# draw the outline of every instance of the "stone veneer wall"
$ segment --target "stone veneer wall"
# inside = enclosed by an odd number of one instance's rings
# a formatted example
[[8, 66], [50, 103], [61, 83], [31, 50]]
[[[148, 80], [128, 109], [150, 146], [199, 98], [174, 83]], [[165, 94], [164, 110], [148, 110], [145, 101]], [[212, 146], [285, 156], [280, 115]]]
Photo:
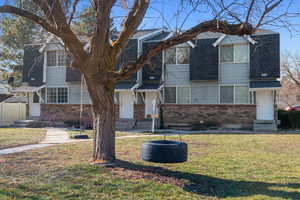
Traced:
[[[40, 119], [46, 121], [57, 121], [61, 122], [68, 121], [78, 121], [80, 117], [79, 118], [80, 112], [80, 105], [76, 104], [41, 104], [41, 115]], [[134, 107], [134, 119], [139, 120], [140, 120], [144, 119], [145, 105], [143, 104], [135, 104]], [[91, 109], [91, 105], [85, 105], [87, 104], [83, 105], [83, 121], [87, 123], [91, 123], [92, 117]], [[119, 118], [119, 105], [115, 105], [115, 112], [116, 120], [120, 119]]]
[[256, 118], [256, 105], [248, 105], [250, 104], [244, 105], [240, 104], [232, 105], [208, 104], [209, 105], [199, 104], [180, 104], [182, 105], [174, 104], [164, 104], [160, 106], [162, 106], [163, 110], [163, 118], [165, 124], [177, 123], [196, 124], [202, 121], [205, 123], [210, 122], [218, 124], [220, 126], [230, 127], [230, 125], [235, 126], [239, 126], [239, 128], [248, 128], [252, 127], [253, 122]]

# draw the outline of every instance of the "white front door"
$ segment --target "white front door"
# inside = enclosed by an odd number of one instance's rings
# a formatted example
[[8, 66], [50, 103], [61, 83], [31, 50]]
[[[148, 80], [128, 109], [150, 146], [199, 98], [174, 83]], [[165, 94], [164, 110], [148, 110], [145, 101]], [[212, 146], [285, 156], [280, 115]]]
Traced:
[[40, 115], [40, 101], [39, 96], [35, 93], [30, 93], [29, 96], [29, 116], [34, 117], [39, 117]]
[[257, 113], [257, 120], [274, 120], [274, 105], [273, 92], [269, 90], [263, 90], [261, 91], [256, 91], [256, 95]]
[[156, 100], [156, 106], [158, 103], [158, 93], [156, 92], [146, 92], [145, 95], [145, 116], [153, 114], [158, 114], [158, 110], [156, 108], [156, 113], [153, 113], [153, 100]]
[[123, 118], [132, 119], [134, 115], [134, 98], [132, 92], [128, 91], [129, 92], [125, 91], [127, 92], [119, 92], [119, 107], [120, 105], [119, 112], [120, 118]]

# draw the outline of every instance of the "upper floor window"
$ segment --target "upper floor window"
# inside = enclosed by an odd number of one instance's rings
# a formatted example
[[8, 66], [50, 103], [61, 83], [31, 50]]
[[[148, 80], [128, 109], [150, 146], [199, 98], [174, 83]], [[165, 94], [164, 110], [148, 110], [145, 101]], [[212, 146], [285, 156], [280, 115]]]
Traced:
[[232, 45], [221, 45], [220, 48], [220, 63], [248, 63], [249, 61], [249, 48], [248, 44], [236, 44]]
[[174, 48], [170, 48], [165, 51], [165, 63], [168, 64], [189, 64], [190, 48], [188, 47], [178, 47]]
[[48, 51], [47, 54], [47, 66], [66, 66], [70, 64], [70, 54], [64, 51]]

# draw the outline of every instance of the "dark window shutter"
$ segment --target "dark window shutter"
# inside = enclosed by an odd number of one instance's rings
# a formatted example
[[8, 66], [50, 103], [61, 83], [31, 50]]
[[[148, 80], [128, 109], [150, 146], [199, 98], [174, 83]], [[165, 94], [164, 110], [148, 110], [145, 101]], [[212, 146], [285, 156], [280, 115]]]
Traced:
[[[157, 54], [150, 59], [150, 64], [146, 64], [143, 68], [143, 80], [148, 81], [159, 81], [161, 80], [162, 70], [162, 52], [161, 52]], [[157, 42], [147, 42], [143, 43], [143, 53], [145, 53], [151, 49], [151, 48], [157, 44]]]
[[[117, 64], [116, 69], [120, 69], [122, 67], [126, 67], [130, 62], [134, 62], [137, 60], [138, 52], [138, 40], [136, 39], [132, 39], [130, 40], [129, 40], [127, 45], [123, 51], [119, 56], [117, 62]], [[136, 72], [133, 76], [128, 79], [129, 80], [135, 80], [137, 79], [137, 75]]]
[[66, 70], [66, 82], [76, 82], [81, 81], [81, 73], [79, 69], [72, 67], [67, 67]]
[[217, 81], [218, 79], [218, 60], [219, 54], [218, 47], [214, 47], [213, 44], [216, 40], [217, 39], [200, 39], [198, 40], [197, 41], [197, 45], [195, 48], [191, 48], [190, 59], [190, 80], [193, 81]]
[[43, 83], [43, 72], [44, 58], [43, 54], [38, 51], [41, 47], [41, 45], [26, 45], [24, 48], [23, 68], [23, 82], [27, 82], [32, 86], [41, 86]]
[[280, 38], [279, 34], [273, 34], [269, 35], [260, 35], [252, 36], [253, 39], [257, 42], [255, 45], [251, 45], [250, 50], [250, 79], [254, 80], [263, 79], [272, 79], [279, 78], [280, 76]]

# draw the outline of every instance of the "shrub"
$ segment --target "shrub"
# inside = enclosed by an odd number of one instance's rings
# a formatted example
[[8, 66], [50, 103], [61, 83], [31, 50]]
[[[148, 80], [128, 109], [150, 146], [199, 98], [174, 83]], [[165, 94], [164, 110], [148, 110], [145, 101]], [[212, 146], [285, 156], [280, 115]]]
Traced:
[[292, 128], [300, 128], [300, 111], [289, 111], [288, 115], [290, 123]]
[[278, 113], [278, 118], [280, 121], [280, 125], [279, 127], [284, 129], [288, 129], [292, 128], [297, 129], [295, 128], [300, 128], [300, 111], [289, 111], [279, 110]]
[[291, 128], [291, 124], [289, 118], [289, 111], [282, 110], [278, 110], [278, 118], [280, 121], [279, 129], [280, 128], [286, 129]]

